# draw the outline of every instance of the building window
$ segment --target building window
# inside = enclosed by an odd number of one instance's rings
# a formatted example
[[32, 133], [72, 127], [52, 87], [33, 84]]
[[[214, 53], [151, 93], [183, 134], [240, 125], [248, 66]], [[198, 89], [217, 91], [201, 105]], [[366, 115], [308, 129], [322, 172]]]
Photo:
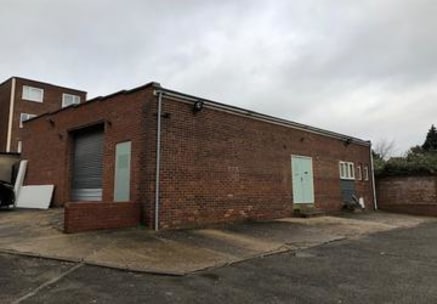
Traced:
[[78, 104], [80, 103], [80, 96], [70, 94], [66, 94], [64, 93], [62, 97], [62, 108], [67, 107], [71, 105]]
[[42, 89], [29, 86], [23, 86], [22, 97], [23, 100], [38, 102], [42, 103], [43, 101], [44, 90]]
[[340, 161], [339, 164], [340, 178], [343, 179], [349, 179], [351, 180], [355, 179], [354, 163], [352, 162], [348, 162]]
[[357, 180], [361, 180], [363, 179], [362, 174], [362, 167], [363, 166], [359, 165], [357, 167], [357, 173], [356, 177], [357, 175]]
[[17, 153], [21, 153], [22, 151], [22, 141], [21, 140], [17, 142]]
[[34, 114], [22, 113], [21, 112], [20, 118], [20, 122], [19, 127], [22, 128], [23, 128], [23, 122], [24, 122], [32, 118], [38, 116]]
[[369, 170], [367, 165], [365, 166], [364, 167], [364, 180], [367, 181], [369, 180]]

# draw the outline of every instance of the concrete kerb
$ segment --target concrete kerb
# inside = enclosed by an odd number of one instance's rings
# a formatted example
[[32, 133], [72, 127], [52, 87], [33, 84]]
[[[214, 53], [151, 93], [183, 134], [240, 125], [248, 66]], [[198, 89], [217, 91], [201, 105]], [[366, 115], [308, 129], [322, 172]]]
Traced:
[[241, 263], [252, 260], [264, 258], [272, 255], [285, 253], [290, 252], [295, 252], [306, 249], [325, 245], [330, 243], [342, 241], [347, 239], [347, 237], [337, 237], [339, 238], [332, 239], [322, 243], [306, 243], [310, 245], [297, 246], [290, 243], [286, 243], [276, 249], [258, 254], [248, 256], [243, 258], [228, 262], [218, 264], [200, 269], [188, 272], [184, 275], [189, 275], [207, 271], [209, 271], [225, 267], [231, 265], [233, 265]]
[[83, 259], [66, 257], [54, 255], [41, 254], [32, 252], [25, 252], [7, 249], [0, 249], [0, 253], [12, 255], [16, 255], [35, 258], [40, 258], [53, 260], [65, 262], [76, 263], [83, 263]]
[[34, 253], [30, 252], [23, 252], [12, 250], [0, 249], [0, 253], [4, 254], [15, 255], [33, 258], [37, 258], [46, 259], [77, 264], [81, 264], [99, 267], [114, 269], [124, 271], [134, 272], [141, 273], [145, 273], [153, 275], [176, 276], [183, 276], [187, 274], [183, 272], [178, 272], [162, 271], [150, 269], [141, 269], [133, 267], [125, 266], [121, 266], [108, 263], [90, 262], [83, 259], [68, 258], [54, 255], [50, 255]]
[[99, 262], [90, 262], [84, 261], [83, 264], [93, 266], [106, 268], [118, 270], [123, 271], [127, 271], [137, 273], [144, 273], [152, 275], [169, 276], [179, 277], [187, 275], [187, 273], [183, 272], [175, 272], [159, 270], [149, 269], [142, 269], [134, 267], [130, 267], [129, 265], [122, 266], [109, 263]]
[[217, 264], [189, 272], [185, 273], [185, 275], [190, 275], [202, 272], [209, 271], [225, 267], [231, 265], [233, 265], [241, 263], [247, 261], [266, 257], [271, 255], [283, 253], [295, 250], [285, 245], [283, 245], [277, 249], [270, 251], [255, 255], [248, 256], [240, 259], [235, 259], [235, 260]]

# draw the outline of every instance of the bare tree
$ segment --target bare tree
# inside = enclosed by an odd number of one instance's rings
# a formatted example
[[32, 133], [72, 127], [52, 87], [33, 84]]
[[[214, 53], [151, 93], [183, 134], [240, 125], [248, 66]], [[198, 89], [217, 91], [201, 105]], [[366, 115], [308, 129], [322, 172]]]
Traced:
[[394, 139], [390, 140], [386, 139], [387, 138], [383, 138], [381, 139], [375, 143], [373, 149], [375, 153], [381, 157], [381, 159], [387, 160], [388, 159], [393, 155], [395, 148], [395, 143]]

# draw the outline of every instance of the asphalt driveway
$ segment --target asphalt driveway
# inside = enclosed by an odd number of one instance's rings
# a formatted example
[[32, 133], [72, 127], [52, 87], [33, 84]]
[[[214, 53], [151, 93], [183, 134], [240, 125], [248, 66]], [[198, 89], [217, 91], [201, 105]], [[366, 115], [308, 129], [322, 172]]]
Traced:
[[0, 285], [2, 289], [0, 297], [1, 303], [146, 303], [352, 303], [437, 303], [437, 288], [434, 281], [437, 276], [437, 223], [434, 221], [414, 227], [390, 230], [371, 234], [352, 239], [345, 239], [305, 249], [296, 250], [249, 260], [218, 268], [182, 276], [166, 276], [117, 270], [87, 265], [82, 263], [69, 263], [52, 260], [26, 257], [18, 255], [0, 254]]

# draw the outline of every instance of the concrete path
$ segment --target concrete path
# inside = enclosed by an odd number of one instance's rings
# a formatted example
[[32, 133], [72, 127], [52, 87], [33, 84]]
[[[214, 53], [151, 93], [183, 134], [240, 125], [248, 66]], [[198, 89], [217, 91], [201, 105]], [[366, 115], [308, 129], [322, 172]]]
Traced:
[[372, 233], [400, 228], [416, 226], [426, 222], [437, 221], [435, 218], [430, 218], [375, 212], [363, 214], [350, 214], [339, 217], [328, 216], [305, 219], [297, 218], [288, 218], [272, 221], [234, 224], [205, 229], [155, 232], [139, 227], [129, 229], [72, 234], [61, 233], [59, 222], [62, 217], [62, 209], [52, 209], [47, 211], [32, 211], [28, 210], [0, 211], [0, 252], [43, 257], [143, 272], [181, 275], [238, 262], [260, 256], [292, 250], [298, 250], [347, 238], [357, 238]]

